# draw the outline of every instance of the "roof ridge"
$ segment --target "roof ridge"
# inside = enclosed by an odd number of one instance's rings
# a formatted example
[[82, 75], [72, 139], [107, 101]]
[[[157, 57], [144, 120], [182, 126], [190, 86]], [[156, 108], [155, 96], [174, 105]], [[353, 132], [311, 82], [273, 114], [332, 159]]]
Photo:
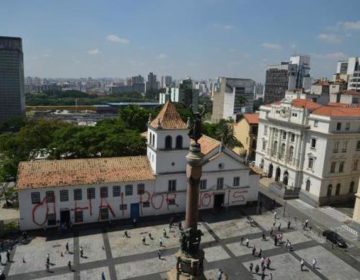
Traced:
[[177, 111], [175, 106], [169, 99], [162, 108], [154, 120], [151, 121], [149, 125], [154, 128], [175, 129], [187, 129], [187, 125], [186, 124], [182, 119], [180, 115]]

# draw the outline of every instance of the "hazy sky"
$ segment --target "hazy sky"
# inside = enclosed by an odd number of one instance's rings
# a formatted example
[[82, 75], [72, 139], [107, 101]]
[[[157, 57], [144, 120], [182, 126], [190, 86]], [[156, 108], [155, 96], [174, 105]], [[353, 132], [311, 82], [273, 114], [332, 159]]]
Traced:
[[285, 0], [147, 0], [22, 0], [5, 0], [0, 2], [0, 35], [23, 37], [26, 75], [46, 77], [123, 77], [139, 74], [146, 75], [150, 70], [159, 75], [169, 74], [177, 78], [188, 76], [195, 78], [214, 78], [218, 76], [228, 76], [250, 78], [260, 81], [264, 81], [266, 65], [286, 60], [294, 53], [311, 54], [311, 72], [314, 77], [329, 76], [336, 70], [336, 61], [348, 56], [360, 56], [360, 0], [354, 0]]

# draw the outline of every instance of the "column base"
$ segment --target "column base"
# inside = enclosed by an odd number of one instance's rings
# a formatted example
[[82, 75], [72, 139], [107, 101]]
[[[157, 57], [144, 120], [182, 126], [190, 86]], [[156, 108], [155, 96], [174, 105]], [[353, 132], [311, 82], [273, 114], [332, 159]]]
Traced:
[[176, 267], [167, 272], [167, 279], [170, 280], [207, 280], [203, 273], [204, 251], [200, 249], [196, 256], [189, 256], [184, 253], [180, 250], [175, 256], [177, 258], [177, 262]]

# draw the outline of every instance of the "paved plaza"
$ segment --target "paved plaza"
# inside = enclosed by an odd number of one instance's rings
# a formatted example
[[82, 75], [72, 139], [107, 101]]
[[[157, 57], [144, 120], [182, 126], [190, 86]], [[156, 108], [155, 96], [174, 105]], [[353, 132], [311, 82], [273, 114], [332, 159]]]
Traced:
[[[95, 226], [91, 229], [75, 229], [73, 233], [64, 235], [54, 232], [49, 232], [44, 235], [34, 235], [28, 244], [20, 244], [14, 247], [11, 253], [11, 263], [6, 264], [6, 254], [2, 251], [2, 263], [0, 267], [7, 275], [7, 279], [12, 280], [51, 279], [49, 280], [72, 279], [102, 279], [102, 273], [108, 279], [144, 279], [165, 279], [167, 271], [174, 267], [176, 262], [174, 255], [178, 248], [179, 230], [177, 226], [171, 228], [164, 222], [155, 221], [140, 224], [135, 228], [128, 226]], [[323, 237], [308, 230], [303, 230], [301, 226], [292, 221], [293, 225], [287, 230], [287, 219], [278, 215], [274, 220], [274, 214], [270, 212], [251, 216], [255, 222], [252, 226], [241, 209], [229, 209], [222, 220], [223, 213], [202, 215], [203, 220], [198, 227], [203, 231], [202, 246], [205, 252], [205, 273], [208, 279], [217, 279], [217, 270], [221, 269], [232, 279], [261, 279], [261, 274], [250, 273], [249, 268], [251, 263], [255, 266], [261, 262], [258, 252], [262, 249], [262, 256], [270, 258], [271, 262], [270, 268], [265, 270], [265, 279], [337, 279], [360, 279], [360, 264], [345, 251], [339, 248], [333, 248], [325, 241]], [[275, 234], [282, 234], [282, 244], [275, 246], [274, 241], [268, 234], [272, 227]], [[50, 258], [50, 269], [46, 272], [46, 263], [47, 253]], [[290, 250], [284, 245], [288, 239], [295, 250]], [[305, 269], [301, 272], [300, 265], [301, 257], [305, 262]], [[317, 260], [316, 268], [311, 267], [313, 258]], [[255, 256], [251, 255], [254, 246], [256, 250]], [[266, 236], [266, 241], [261, 237], [264, 232]], [[71, 271], [67, 266], [71, 260]], [[247, 239], [249, 242], [248, 247], [244, 244]], [[69, 247], [69, 251], [66, 250], [66, 243]], [[281, 232], [277, 232], [279, 224]], [[161, 254], [160, 259], [158, 255], [159, 249]], [[124, 235], [126, 229], [128, 236]], [[242, 245], [241, 239], [245, 240]]]

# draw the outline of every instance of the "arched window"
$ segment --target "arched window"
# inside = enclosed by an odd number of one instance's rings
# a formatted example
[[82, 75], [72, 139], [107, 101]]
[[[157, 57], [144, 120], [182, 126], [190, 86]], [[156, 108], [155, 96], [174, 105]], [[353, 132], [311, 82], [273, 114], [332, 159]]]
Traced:
[[172, 147], [172, 137], [168, 135], [167, 137], [166, 135], [165, 142], [165, 149], [171, 149]]
[[329, 198], [332, 194], [332, 184], [329, 184], [328, 187], [327, 191], [327, 195]]
[[292, 161], [294, 153], [294, 147], [292, 146], [291, 145], [289, 149], [289, 153], [288, 160], [291, 161]]
[[181, 137], [180, 135], [176, 137], [176, 148], [178, 149], [182, 149], [183, 140], [182, 135]]
[[285, 153], [285, 145], [284, 142], [281, 146], [280, 154], [280, 158], [283, 158]]
[[311, 183], [309, 179], [306, 181], [306, 188], [305, 188], [308, 193], [310, 190]]
[[336, 194], [335, 192], [336, 196], [340, 195], [341, 184], [339, 182], [336, 186]]
[[270, 164], [268, 170], [268, 178], [272, 178], [273, 172], [273, 166], [274, 165]]
[[279, 167], [277, 167], [275, 175], [275, 181], [279, 182], [278, 181], [280, 180], [281, 170]]
[[283, 175], [283, 183], [284, 185], [288, 185], [288, 175], [289, 177], [288, 171], [285, 171]]
[[354, 188], [355, 182], [353, 181], [351, 181], [349, 189], [349, 193], [353, 193], [354, 192]]
[[277, 151], [277, 146], [278, 142], [276, 140], [273, 145], [273, 150], [272, 155], [276, 155]]

